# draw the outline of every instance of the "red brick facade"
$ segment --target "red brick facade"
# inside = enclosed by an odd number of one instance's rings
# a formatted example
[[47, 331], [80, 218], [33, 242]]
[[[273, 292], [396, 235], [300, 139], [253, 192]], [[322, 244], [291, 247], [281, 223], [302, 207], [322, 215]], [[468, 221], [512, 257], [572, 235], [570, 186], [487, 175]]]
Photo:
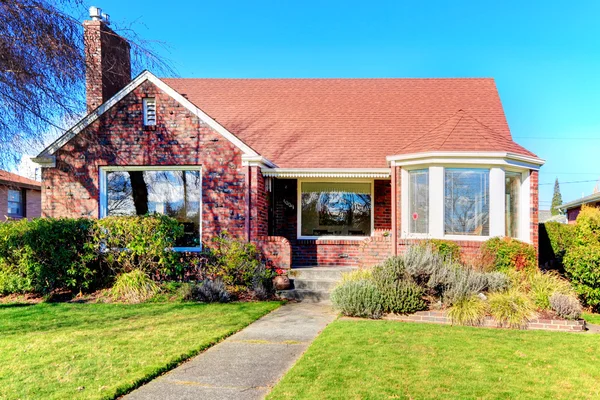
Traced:
[[0, 222], [12, 219], [21, 219], [20, 217], [16, 217], [8, 214], [8, 190], [20, 190], [24, 199], [24, 214], [27, 219], [39, 218], [41, 215], [41, 191], [38, 189], [25, 188], [18, 186], [14, 186], [0, 185]]
[[[202, 238], [204, 242], [225, 229], [235, 237], [245, 238], [246, 204], [246, 167], [242, 166], [240, 150], [169, 96], [162, 92], [149, 82], [145, 82], [99, 118], [77, 136], [56, 152], [56, 168], [43, 168], [43, 215], [50, 217], [99, 217], [99, 167], [104, 165], [119, 166], [140, 166], [202, 165]], [[155, 127], [143, 127], [142, 97], [156, 97], [158, 121]]]
[[534, 246], [537, 252], [539, 248], [539, 171], [530, 171], [530, 197], [531, 201], [530, 220], [530, 241]]

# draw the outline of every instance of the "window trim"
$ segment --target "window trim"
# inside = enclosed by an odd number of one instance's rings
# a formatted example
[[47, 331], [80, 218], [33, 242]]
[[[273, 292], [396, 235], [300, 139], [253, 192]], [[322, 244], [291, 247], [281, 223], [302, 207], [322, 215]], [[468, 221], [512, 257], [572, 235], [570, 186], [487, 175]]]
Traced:
[[[7, 215], [12, 218], [25, 218], [26, 216], [25, 203], [25, 199], [24, 190], [21, 188], [8, 188], [6, 194], [7, 192]], [[19, 194], [19, 207], [22, 213], [18, 214], [10, 213], [9, 210], [8, 212], [10, 203], [14, 203], [16, 202], [10, 200], [10, 194], [11, 190], [13, 192], [18, 192]]]
[[[430, 208], [431, 202], [430, 197], [431, 193], [430, 184], [429, 167], [423, 168], [416, 168], [407, 170], [406, 179], [406, 196], [402, 196], [406, 198], [406, 218], [407, 232], [411, 235], [417, 235], [414, 237], [425, 237], [429, 236], [430, 224], [429, 222], [430, 218]], [[427, 220], [428, 224], [426, 233], [421, 233], [411, 232], [410, 222], [412, 218], [410, 210], [410, 198], [411, 192], [410, 177], [410, 173], [417, 171], [427, 171], [427, 189], [428, 187], [427, 206], [428, 211]]]
[[99, 218], [103, 218], [107, 216], [108, 208], [107, 177], [107, 172], [113, 172], [118, 171], [122, 172], [133, 171], [200, 171], [200, 187], [201, 189], [199, 203], [199, 229], [200, 247], [175, 247], [171, 250], [178, 252], [201, 252], [203, 248], [202, 236], [203, 204], [203, 181], [202, 166], [198, 165], [187, 165], [183, 166], [99, 166]]
[[[374, 236], [374, 218], [375, 214], [374, 183], [375, 179], [355, 179], [333, 178], [321, 178], [319, 179], [297, 179], [297, 201], [296, 205], [297, 213], [297, 239], [300, 240], [352, 240], [361, 241], [366, 238]], [[358, 183], [369, 183], [371, 187], [371, 231], [370, 235], [356, 236], [335, 236], [331, 235], [321, 236], [305, 236], [301, 235], [302, 219], [301, 196], [302, 195], [301, 186], [305, 182], [325, 182]]]
[[[485, 241], [493, 237], [505, 237], [505, 199], [504, 194], [505, 186], [505, 172], [517, 172], [522, 174], [520, 190], [519, 213], [519, 231], [517, 239], [527, 243], [531, 243], [530, 232], [530, 170], [513, 166], [503, 166], [492, 164], [476, 164], [456, 162], [457, 163], [425, 163], [406, 166], [402, 166], [400, 184], [401, 188], [400, 211], [401, 219], [399, 229], [399, 238], [404, 239], [440, 239], [458, 241]], [[444, 214], [445, 172], [446, 168], [485, 169], [490, 170], [489, 181], [489, 197], [490, 227], [488, 236], [462, 235], [444, 234]], [[429, 234], [410, 233], [408, 222], [410, 217], [408, 201], [409, 183], [409, 170], [429, 169]]]

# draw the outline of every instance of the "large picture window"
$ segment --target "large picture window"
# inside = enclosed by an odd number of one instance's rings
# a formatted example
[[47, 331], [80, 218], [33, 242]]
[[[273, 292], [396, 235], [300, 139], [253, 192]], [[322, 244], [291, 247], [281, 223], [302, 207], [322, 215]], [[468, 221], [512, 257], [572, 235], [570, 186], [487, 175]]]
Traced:
[[409, 171], [409, 185], [408, 189], [409, 203], [409, 232], [424, 234], [428, 233], [429, 221], [429, 174], [427, 169], [419, 170]]
[[300, 232], [301, 236], [371, 236], [372, 215], [371, 182], [300, 182], [300, 189], [301, 215]]
[[476, 169], [450, 168], [445, 170], [444, 183], [445, 188], [444, 205], [444, 233], [450, 235], [460, 235], [489, 236], [489, 169]]
[[201, 189], [201, 175], [199, 170], [150, 170], [146, 171], [134, 170], [107, 171], [106, 178], [107, 216], [128, 216], [152, 214], [156, 213], [170, 216], [183, 223], [185, 235], [177, 242], [177, 247], [200, 247]]

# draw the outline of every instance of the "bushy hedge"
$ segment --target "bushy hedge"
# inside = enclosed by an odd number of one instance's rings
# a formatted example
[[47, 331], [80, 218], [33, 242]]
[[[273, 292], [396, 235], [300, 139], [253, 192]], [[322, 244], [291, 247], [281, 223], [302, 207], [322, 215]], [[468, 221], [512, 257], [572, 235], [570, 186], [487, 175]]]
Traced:
[[381, 317], [383, 312], [383, 302], [382, 294], [371, 280], [356, 280], [354, 281], [346, 281], [334, 288], [331, 294], [331, 299], [333, 306], [343, 314], [347, 316], [370, 318], [376, 319]]
[[550, 261], [552, 267], [559, 270], [563, 270], [563, 259], [566, 253], [574, 244], [576, 226], [573, 224], [566, 224], [555, 222], [547, 222], [539, 225], [540, 228], [539, 233], [540, 243], [539, 241], [540, 261], [543, 264]]
[[34, 292], [45, 294], [58, 289], [65, 289], [80, 291], [93, 288], [107, 278], [107, 273], [99, 266], [96, 252], [93, 245], [92, 236], [94, 221], [87, 219], [42, 219], [13, 221], [0, 224], [0, 293], [7, 294], [11, 293]]
[[494, 237], [483, 243], [481, 248], [483, 268], [489, 270], [493, 270], [503, 272], [518, 271], [522, 271], [526, 273], [534, 273], [538, 266], [535, 248], [531, 245], [512, 238], [502, 237]]
[[183, 234], [183, 228], [175, 219], [162, 215], [143, 216], [109, 217], [94, 221], [92, 242], [97, 252], [101, 255], [100, 260], [115, 273], [128, 272], [135, 270], [140, 270], [151, 276], [160, 276], [172, 278], [180, 276], [182, 266], [178, 261], [179, 255], [171, 249], [176, 246], [176, 242]]
[[586, 304], [596, 309], [600, 309], [600, 209], [592, 207], [586, 207], [584, 206], [577, 218], [575, 228], [575, 237], [572, 245], [568, 250], [563, 261], [566, 272], [575, 290]]
[[461, 250], [459, 245], [455, 242], [449, 240], [435, 239], [430, 239], [422, 242], [420, 245], [422, 247], [430, 247], [434, 253], [447, 260], [455, 262], [460, 262], [461, 258]]

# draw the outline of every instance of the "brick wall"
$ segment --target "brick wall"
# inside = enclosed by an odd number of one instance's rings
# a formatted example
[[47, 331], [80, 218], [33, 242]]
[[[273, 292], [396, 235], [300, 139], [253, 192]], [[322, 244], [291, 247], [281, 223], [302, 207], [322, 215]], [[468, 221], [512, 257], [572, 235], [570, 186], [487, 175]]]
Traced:
[[[200, 120], [177, 102], [149, 82], [145, 82], [109, 110], [56, 153], [56, 168], [43, 168], [42, 211], [45, 217], [88, 217], [97, 218], [99, 214], [98, 199], [99, 167], [103, 165], [119, 165], [123, 166], [142, 165], [166, 166], [175, 165], [202, 165], [202, 229], [204, 242], [224, 230], [229, 231], [234, 237], [245, 238], [245, 204], [246, 198], [245, 169], [241, 164], [241, 154], [240, 150]], [[151, 129], [143, 126], [142, 97], [155, 97], [157, 102], [157, 125]]]
[[260, 168], [255, 166], [256, 167], [250, 167], [250, 175], [251, 199], [250, 203], [251, 227], [251, 237], [266, 236], [268, 235], [269, 202], [268, 194], [265, 187], [265, 179], [263, 176]]
[[531, 198], [530, 219], [530, 240], [535, 248], [537, 253], [539, 253], [539, 185], [539, 172], [531, 170], [530, 175], [530, 194]]
[[292, 251], [290, 243], [286, 238], [279, 236], [260, 236], [252, 238], [253, 244], [254, 242], [261, 253], [264, 261], [267, 266], [285, 269], [290, 269], [292, 264]]
[[375, 234], [378, 235], [391, 231], [391, 211], [392, 207], [391, 200], [391, 184], [390, 180], [374, 180], [374, 224]]

